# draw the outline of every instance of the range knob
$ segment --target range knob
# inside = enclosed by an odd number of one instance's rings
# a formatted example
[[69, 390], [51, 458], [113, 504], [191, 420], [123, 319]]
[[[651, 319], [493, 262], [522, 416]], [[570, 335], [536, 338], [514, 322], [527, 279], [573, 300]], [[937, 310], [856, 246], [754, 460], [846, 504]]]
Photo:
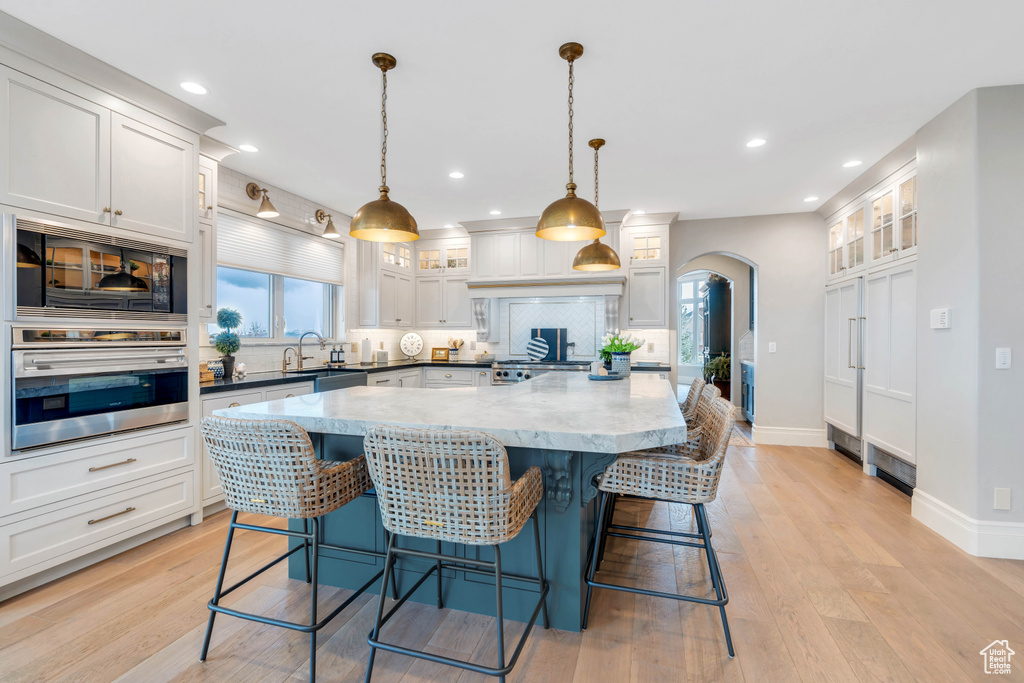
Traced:
[[508, 371], [504, 371], [501, 373], [503, 377], [507, 377], [509, 376], [509, 372]]
[[521, 371], [517, 371], [516, 375], [518, 376], [516, 377], [521, 377], [523, 376], [523, 372]]
[[530, 379], [531, 376], [528, 372], [526, 375], [525, 373], [524, 379]]

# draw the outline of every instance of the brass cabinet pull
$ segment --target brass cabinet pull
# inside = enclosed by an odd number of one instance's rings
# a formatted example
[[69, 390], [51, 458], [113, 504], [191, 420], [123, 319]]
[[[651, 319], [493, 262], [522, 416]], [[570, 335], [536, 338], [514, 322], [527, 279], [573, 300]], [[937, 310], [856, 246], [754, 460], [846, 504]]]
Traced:
[[131, 512], [137, 509], [133, 506], [129, 507], [122, 511], [114, 513], [98, 519], [89, 520], [87, 523], [91, 525], [105, 521]]
[[450, 378], [453, 376], [449, 373], [446, 373], [445, 376], [446, 378]]
[[227, 407], [231, 408], [235, 407], [239, 407], [241, 404], [237, 402], [233, 402]]
[[128, 458], [127, 460], [106, 465], [102, 466], [91, 467], [87, 470], [90, 472], [94, 472], [129, 464], [138, 461], [134, 458]]
[[123, 212], [120, 210], [115, 210], [114, 213], [115, 215], [119, 216], [123, 215]]
[[481, 375], [482, 376], [488, 374], [487, 372], [482, 371], [478, 373]]
[[103, 213], [110, 213], [111, 210], [110, 207], [104, 207], [103, 209]]
[[294, 394], [290, 393], [286, 395], [286, 398], [294, 397]]

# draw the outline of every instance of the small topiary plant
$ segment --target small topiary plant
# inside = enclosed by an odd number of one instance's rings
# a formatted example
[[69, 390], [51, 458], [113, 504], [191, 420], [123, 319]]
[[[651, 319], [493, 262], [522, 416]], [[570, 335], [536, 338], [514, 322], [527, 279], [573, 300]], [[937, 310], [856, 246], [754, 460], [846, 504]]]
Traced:
[[242, 316], [238, 311], [228, 308], [220, 308], [217, 313], [217, 324], [224, 330], [213, 337], [212, 343], [215, 349], [222, 354], [222, 360], [224, 364], [225, 376], [229, 378], [233, 375], [234, 359], [233, 354], [239, 350], [241, 345], [239, 337], [232, 330], [238, 328], [242, 322]]

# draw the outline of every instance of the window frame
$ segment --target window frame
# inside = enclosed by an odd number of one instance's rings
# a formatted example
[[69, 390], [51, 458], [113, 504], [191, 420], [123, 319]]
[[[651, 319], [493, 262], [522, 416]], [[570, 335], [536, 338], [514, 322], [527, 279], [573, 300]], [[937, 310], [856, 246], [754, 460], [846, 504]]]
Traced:
[[[703, 297], [700, 292], [700, 284], [707, 281], [707, 273], [691, 278], [684, 275], [677, 279], [676, 328], [679, 333], [679, 316], [682, 306], [689, 303], [693, 307], [690, 324], [692, 333], [693, 353], [696, 363], [685, 364], [681, 362], [679, 347], [675, 351], [677, 367], [694, 368], [703, 368], [703, 340], [701, 334], [703, 329], [701, 308], [703, 303]], [[682, 287], [683, 283], [692, 283], [693, 297], [682, 297]]]
[[[324, 303], [323, 320], [326, 333], [322, 335], [325, 341], [343, 341], [343, 336], [338, 331], [344, 331], [344, 287], [336, 284], [247, 268], [218, 263], [216, 267], [219, 282], [219, 272], [222, 268], [264, 275], [270, 277], [270, 286], [268, 306], [269, 322], [271, 328], [267, 337], [249, 337], [236, 332], [244, 344], [294, 344], [299, 340], [299, 336], [286, 336], [284, 332], [287, 316], [284, 310], [284, 283], [286, 279], [301, 280], [320, 284], [324, 289]], [[207, 344], [212, 345], [212, 338], [217, 333], [210, 333], [205, 338]], [[216, 319], [214, 315], [214, 319], [204, 324], [216, 327]]]

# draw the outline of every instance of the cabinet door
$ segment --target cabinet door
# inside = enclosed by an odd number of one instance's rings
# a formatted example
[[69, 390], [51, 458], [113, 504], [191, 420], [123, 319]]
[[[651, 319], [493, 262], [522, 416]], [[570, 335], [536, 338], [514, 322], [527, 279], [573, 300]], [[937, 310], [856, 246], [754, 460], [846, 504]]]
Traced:
[[418, 388], [422, 386], [422, 372], [419, 368], [415, 370], [398, 372], [397, 381], [399, 387], [404, 388]]
[[389, 372], [387, 373], [372, 373], [368, 379], [367, 385], [371, 387], [398, 386], [397, 372]]
[[276, 389], [272, 388], [266, 390], [265, 399], [267, 401], [276, 400], [298, 396], [308, 395], [314, 393], [314, 388], [313, 383], [304, 383], [290, 384]]
[[117, 227], [189, 242], [193, 241], [194, 225], [196, 219], [194, 185], [198, 167], [192, 144], [115, 113], [112, 115], [111, 158], [111, 207], [114, 212], [111, 224]]
[[491, 370], [474, 370], [473, 377], [474, 375], [474, 386], [491, 386]]
[[412, 327], [413, 321], [414, 284], [412, 276], [399, 274], [396, 279], [396, 300], [395, 304], [397, 316], [396, 321], [397, 326], [402, 327]]
[[397, 301], [398, 291], [398, 274], [392, 271], [382, 270], [379, 277], [380, 287], [380, 322], [381, 326], [396, 326], [398, 315]]
[[217, 265], [216, 256], [216, 240], [213, 225], [201, 221], [197, 227], [197, 237], [196, 244], [198, 248], [199, 266], [199, 284], [200, 296], [198, 313], [201, 320], [211, 320], [215, 319], [216, 302]]
[[470, 240], [460, 239], [445, 240], [442, 245], [442, 265], [445, 273], [462, 274], [467, 274], [471, 272], [470, 257]]
[[196, 192], [198, 216], [200, 223], [213, 224], [216, 204], [217, 163], [206, 157], [200, 156]]
[[642, 267], [667, 264], [668, 258], [667, 250], [668, 234], [667, 228], [631, 228], [627, 234], [627, 242], [624, 248], [629, 255], [629, 262], [631, 266]]
[[474, 279], [489, 279], [494, 278], [494, 257], [495, 235], [473, 235], [471, 239], [472, 251], [471, 270]]
[[547, 240], [542, 240], [531, 234], [523, 233], [519, 235], [519, 275], [523, 277], [538, 277], [544, 274], [545, 242], [551, 242]]
[[467, 278], [444, 277], [443, 281], [444, 297], [444, 312], [442, 319], [444, 327], [468, 328], [473, 326], [471, 299], [467, 285]]
[[416, 306], [415, 320], [418, 327], [438, 327], [442, 324], [443, 314], [442, 300], [443, 296], [442, 280], [441, 276], [418, 277], [415, 296]]
[[518, 276], [519, 260], [519, 241], [520, 235], [516, 233], [510, 234], [499, 234], [494, 237], [493, 277], [500, 278], [511, 278]]
[[865, 278], [863, 381], [864, 385], [863, 426], [865, 440], [886, 451], [912, 464], [916, 462], [916, 275], [914, 263], [874, 273]]
[[[214, 410], [263, 402], [263, 392], [255, 391], [244, 393], [232, 393], [228, 395], [202, 399], [202, 411], [204, 417], [212, 416]], [[199, 442], [203, 451], [202, 486], [202, 500], [205, 505], [215, 501], [223, 496], [221, 484], [215, 467], [201, 438]]]
[[827, 288], [825, 300], [825, 339], [824, 416], [826, 421], [854, 437], [861, 437], [860, 415], [860, 371], [862, 348], [860, 333], [862, 328], [861, 313], [861, 293], [862, 279], [857, 279]]
[[549, 240], [539, 240], [543, 245], [543, 275], [550, 277], [557, 277], [566, 276], [572, 270], [571, 261], [575, 254], [569, 256], [570, 247], [585, 243], [555, 241]]
[[650, 327], [654, 328], [667, 326], [666, 299], [667, 295], [666, 282], [666, 268], [662, 267], [653, 268], [629, 268], [628, 288], [629, 327], [634, 328]]
[[110, 202], [110, 113], [107, 109], [9, 69], [0, 67], [0, 203], [93, 222], [109, 223], [110, 214], [104, 211]]

